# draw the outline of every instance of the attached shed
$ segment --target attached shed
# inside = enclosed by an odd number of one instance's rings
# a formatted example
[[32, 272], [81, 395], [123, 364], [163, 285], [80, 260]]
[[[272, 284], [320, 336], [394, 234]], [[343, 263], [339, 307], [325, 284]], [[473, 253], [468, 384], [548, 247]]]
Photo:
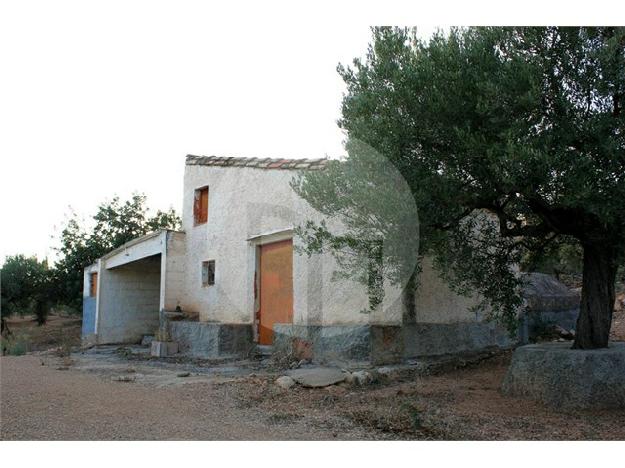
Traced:
[[152, 334], [159, 326], [161, 311], [175, 309], [181, 298], [179, 296], [183, 279], [184, 233], [165, 230], [161, 230], [133, 240], [116, 249], [98, 260], [95, 264], [85, 269], [83, 320], [83, 340], [92, 344], [139, 342], [143, 336]]

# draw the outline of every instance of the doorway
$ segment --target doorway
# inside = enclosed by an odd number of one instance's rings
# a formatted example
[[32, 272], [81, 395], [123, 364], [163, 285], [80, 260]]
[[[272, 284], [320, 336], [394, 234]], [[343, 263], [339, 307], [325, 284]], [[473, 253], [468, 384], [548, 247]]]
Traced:
[[259, 345], [271, 345], [273, 341], [273, 325], [277, 323], [292, 323], [293, 319], [293, 248], [292, 239], [261, 245], [259, 259], [259, 296], [260, 301], [259, 314]]

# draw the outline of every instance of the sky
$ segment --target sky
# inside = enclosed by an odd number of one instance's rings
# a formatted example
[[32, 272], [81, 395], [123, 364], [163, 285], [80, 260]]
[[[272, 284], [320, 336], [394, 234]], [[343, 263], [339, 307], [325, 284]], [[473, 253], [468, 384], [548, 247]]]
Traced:
[[224, 14], [209, 9], [158, 3], [103, 3], [97, 8], [79, 2], [39, 3], [34, 10], [27, 2], [18, 4], [0, 19], [0, 43], [11, 45], [0, 50], [3, 72], [0, 78], [0, 129], [0, 195], [3, 227], [0, 231], [0, 263], [6, 255], [21, 253], [54, 259], [53, 245], [70, 208], [86, 218], [93, 213], [99, 203], [116, 195], [126, 199], [135, 191], [145, 193], [152, 209], [180, 208], [185, 154], [258, 157], [320, 157], [341, 155], [343, 135], [336, 125], [344, 86], [335, 67], [365, 53], [371, 32], [366, 24], [320, 24], [297, 22], [222, 21]]
[[480, 23], [473, 6], [443, 9], [432, 15], [419, 6], [410, 16], [396, 0], [386, 0], [384, 10], [377, 1], [303, 3], [283, 1], [209, 3], [197, 1], [111, 0], [105, 2], [8, 0], [0, 4], [0, 264], [7, 255], [19, 253], [54, 259], [55, 238], [71, 208], [86, 219], [95, 212], [98, 204], [117, 195], [125, 199], [135, 192], [146, 193], [151, 209], [181, 208], [184, 161], [185, 154], [256, 157], [320, 157], [341, 155], [344, 136], [336, 125], [344, 86], [336, 71], [337, 63], [350, 63], [355, 56], [364, 56], [370, 37], [369, 24], [416, 24], [421, 37], [428, 37], [445, 18], [447, 24]]
[[181, 209], [183, 168], [185, 154], [279, 157], [317, 157], [340, 154], [342, 136], [336, 126], [343, 87], [335, 69], [338, 62], [347, 61], [365, 50], [369, 35], [367, 26], [323, 29], [298, 25], [232, 24], [222, 22], [205, 10], [203, 15], [183, 8], [150, 7], [88, 8], [76, 3], [63, 8], [42, 4], [35, 13], [27, 8], [14, 9], [12, 18], [3, 17], [0, 43], [13, 45], [1, 50], [2, 67], [10, 73], [0, 78], [2, 107], [0, 153], [2, 159], [0, 181], [3, 227], [0, 233], [0, 262], [5, 255], [17, 253], [35, 254], [41, 257], [52, 255], [53, 240], [70, 208], [87, 217], [100, 202], [117, 194], [127, 198], [134, 190], [147, 194], [149, 207]]

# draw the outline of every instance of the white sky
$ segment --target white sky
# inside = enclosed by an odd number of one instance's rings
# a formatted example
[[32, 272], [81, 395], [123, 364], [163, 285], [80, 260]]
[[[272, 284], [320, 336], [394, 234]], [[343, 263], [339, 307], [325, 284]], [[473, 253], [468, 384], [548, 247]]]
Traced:
[[[0, 3], [0, 264], [6, 255], [20, 253], [53, 257], [53, 239], [70, 205], [82, 216], [93, 214], [98, 203], [117, 194], [126, 199], [133, 191], [147, 193], [149, 207], [181, 209], [184, 157], [187, 153], [210, 155], [280, 157], [318, 157], [341, 154], [343, 137], [336, 125], [344, 87], [335, 66], [364, 54], [370, 35], [368, 24], [441, 24], [419, 11], [407, 17], [392, 0], [390, 14], [380, 11], [379, 2], [317, 2], [314, 7], [298, 6], [296, 2], [228, 2], [226, 7], [191, 1], [19, 1]], [[437, 13], [451, 25], [472, 19], [451, 8]], [[422, 26], [420, 35], [429, 36], [435, 27]]]

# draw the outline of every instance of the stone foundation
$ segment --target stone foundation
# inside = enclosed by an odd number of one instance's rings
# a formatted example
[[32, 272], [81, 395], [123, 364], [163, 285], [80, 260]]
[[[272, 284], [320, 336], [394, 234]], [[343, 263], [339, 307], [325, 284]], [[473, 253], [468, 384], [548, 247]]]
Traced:
[[297, 358], [310, 360], [322, 364], [339, 364], [345, 362], [366, 362], [374, 365], [395, 364], [411, 358], [475, 352], [487, 349], [512, 347], [514, 343], [503, 328], [491, 323], [457, 323], [455, 324], [415, 324], [402, 326], [388, 325], [336, 325], [330, 326], [279, 324], [274, 325], [274, 352], [295, 354]]
[[404, 348], [404, 358], [411, 358], [476, 352], [488, 349], [499, 348], [506, 349], [515, 346], [515, 340], [511, 339], [507, 331], [503, 327], [491, 322], [467, 322], [463, 323], [440, 324], [432, 323], [421, 323], [406, 325], [403, 330]]
[[150, 344], [151, 352], [151, 356], [158, 357], [165, 357], [170, 356], [175, 354], [179, 352], [179, 347], [176, 342], [166, 341], [152, 341]]
[[298, 358], [312, 360], [319, 363], [333, 363], [345, 361], [368, 361], [370, 357], [371, 344], [370, 329], [369, 325], [339, 325], [329, 326], [309, 325], [275, 324], [273, 328], [274, 332], [273, 353], [286, 354], [294, 353]]
[[510, 367], [503, 382], [502, 391], [507, 395], [534, 399], [555, 408], [592, 409], [625, 408], [625, 342], [612, 342], [609, 348], [593, 350], [573, 350], [570, 343], [548, 343], [523, 346], [515, 350]]
[[195, 357], [204, 358], [245, 357], [250, 351], [253, 345], [252, 341], [253, 337], [252, 326], [245, 324], [234, 324], [187, 321], [172, 321], [167, 325], [172, 340], [179, 344], [179, 352]]

